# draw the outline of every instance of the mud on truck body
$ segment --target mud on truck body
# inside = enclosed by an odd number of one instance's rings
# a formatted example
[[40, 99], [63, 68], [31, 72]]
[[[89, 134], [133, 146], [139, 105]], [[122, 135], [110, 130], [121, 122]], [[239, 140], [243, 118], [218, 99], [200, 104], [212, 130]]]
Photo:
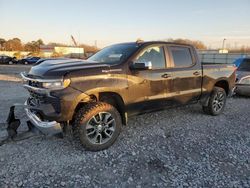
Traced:
[[227, 98], [234, 86], [235, 80], [235, 68], [227, 65], [205, 65], [201, 63], [193, 46], [188, 45], [153, 41], [155, 42], [136, 42], [117, 44], [105, 48], [85, 61], [68, 59], [50, 60], [45, 61], [39, 65], [33, 66], [29, 72], [21, 74], [24, 82], [24, 87], [29, 91], [30, 95], [24, 106], [27, 115], [31, 123], [41, 131], [46, 134], [55, 134], [72, 127], [73, 136], [88, 150], [96, 151], [105, 149], [112, 145], [120, 134], [122, 126], [127, 124], [127, 117], [176, 106], [199, 102], [202, 106], [204, 112], [211, 115], [218, 115], [223, 112]]

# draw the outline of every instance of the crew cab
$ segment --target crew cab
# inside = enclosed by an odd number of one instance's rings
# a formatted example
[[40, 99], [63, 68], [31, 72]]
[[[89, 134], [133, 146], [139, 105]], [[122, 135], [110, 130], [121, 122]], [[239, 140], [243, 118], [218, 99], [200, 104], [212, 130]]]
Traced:
[[27, 115], [32, 123], [39, 129], [46, 134], [54, 134], [72, 127], [73, 134], [87, 150], [96, 151], [106, 149], [114, 143], [121, 131], [122, 125], [126, 125], [128, 117], [157, 110], [193, 103], [200, 103], [205, 113], [213, 115], [218, 115], [223, 112], [227, 98], [235, 84], [235, 67], [227, 65], [204, 64], [200, 62], [196, 51], [194, 47], [190, 45], [163, 42], [159, 41], [146, 42], [138, 41], [140, 42], [122, 43], [109, 46], [100, 51], [86, 60], [69, 59], [47, 60], [38, 65], [32, 67], [28, 73], [22, 73], [21, 75], [24, 81], [24, 87], [31, 93], [25, 104], [25, 108]]

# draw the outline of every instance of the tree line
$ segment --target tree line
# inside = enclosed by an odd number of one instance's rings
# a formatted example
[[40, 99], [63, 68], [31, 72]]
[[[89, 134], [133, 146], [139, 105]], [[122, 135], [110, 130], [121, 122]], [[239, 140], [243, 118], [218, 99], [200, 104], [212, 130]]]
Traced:
[[[17, 38], [15, 38], [7, 40], [3, 38], [0, 38], [0, 50], [5, 51], [28, 51], [34, 53], [39, 53], [40, 51], [40, 45], [45, 45], [45, 44], [42, 39], [40, 39], [33, 41], [25, 43], [22, 42], [21, 39]], [[85, 44], [81, 44], [77, 47], [83, 47], [86, 53], [87, 52], [95, 52], [99, 50], [97, 47]], [[59, 46], [70, 46], [65, 44], [60, 43], [51, 42], [46, 45]]]
[[[25, 43], [22, 42], [21, 39], [17, 38], [14, 38], [7, 40], [3, 38], [0, 38], [0, 50], [11, 51], [28, 51], [34, 53], [39, 53], [40, 51], [40, 45], [44, 45], [44, 43], [42, 39], [40, 39], [33, 41]], [[196, 49], [204, 50], [207, 49], [207, 46], [202, 42], [198, 40], [182, 39], [168, 39], [165, 41], [172, 42], [186, 44], [190, 44], [196, 47]], [[85, 52], [87, 53], [89, 52], [94, 53], [100, 50], [100, 49], [95, 46], [93, 46], [85, 44], [81, 44], [77, 46], [79, 47], [83, 47]], [[244, 46], [238, 49], [231, 49], [230, 52], [232, 52], [245, 53], [250, 52], [250, 48]], [[51, 42], [46, 45], [59, 46], [69, 46], [69, 45], [58, 43]]]
[[183, 39], [179, 38], [180, 39], [175, 39], [169, 38], [171, 39], [167, 39], [166, 41], [171, 42], [183, 44], [188, 44], [192, 45], [197, 49], [202, 50], [206, 50], [207, 48], [207, 46], [202, 42], [198, 40]]
[[45, 43], [41, 40], [43, 39], [38, 39], [37, 41], [33, 41], [23, 44], [21, 40], [22, 39], [17, 38], [13, 38], [13, 39], [6, 40], [2, 38], [0, 38], [0, 48], [1, 50], [10, 51], [26, 51], [35, 52], [39, 52], [40, 48], [40, 45], [42, 45]]

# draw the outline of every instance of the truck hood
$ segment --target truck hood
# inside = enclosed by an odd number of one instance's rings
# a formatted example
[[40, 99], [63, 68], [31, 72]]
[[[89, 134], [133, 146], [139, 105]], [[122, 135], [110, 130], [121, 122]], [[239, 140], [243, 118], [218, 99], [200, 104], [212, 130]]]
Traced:
[[85, 69], [94, 69], [98, 68], [106, 70], [109, 69], [110, 65], [103, 63], [99, 63], [91, 61], [82, 60], [76, 59], [56, 59], [50, 60], [52, 59], [48, 60], [47, 60], [38, 65], [32, 67], [29, 72], [28, 75], [32, 77], [42, 78], [47, 77], [52, 77], [50, 78], [57, 77], [61, 77], [70, 72]]

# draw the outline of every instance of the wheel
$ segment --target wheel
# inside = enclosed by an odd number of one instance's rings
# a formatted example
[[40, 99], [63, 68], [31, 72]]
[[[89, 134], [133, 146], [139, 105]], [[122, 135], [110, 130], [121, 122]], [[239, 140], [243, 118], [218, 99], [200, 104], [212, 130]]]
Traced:
[[9, 61], [9, 65], [12, 65], [14, 63], [11, 61]]
[[98, 151], [106, 149], [112, 145], [118, 137], [121, 131], [121, 126], [122, 124], [120, 115], [116, 108], [109, 104], [101, 102], [94, 103], [90, 103], [78, 110], [75, 117], [75, 121], [73, 126], [73, 130], [74, 136], [82, 144], [85, 149], [92, 151]]
[[28, 65], [28, 62], [26, 61], [23, 63], [26, 65]]
[[225, 91], [224, 89], [219, 87], [215, 87], [212, 92], [210, 96], [208, 106], [203, 106], [203, 111], [207, 114], [216, 116], [222, 113], [224, 109], [226, 104], [226, 100], [227, 96]]

